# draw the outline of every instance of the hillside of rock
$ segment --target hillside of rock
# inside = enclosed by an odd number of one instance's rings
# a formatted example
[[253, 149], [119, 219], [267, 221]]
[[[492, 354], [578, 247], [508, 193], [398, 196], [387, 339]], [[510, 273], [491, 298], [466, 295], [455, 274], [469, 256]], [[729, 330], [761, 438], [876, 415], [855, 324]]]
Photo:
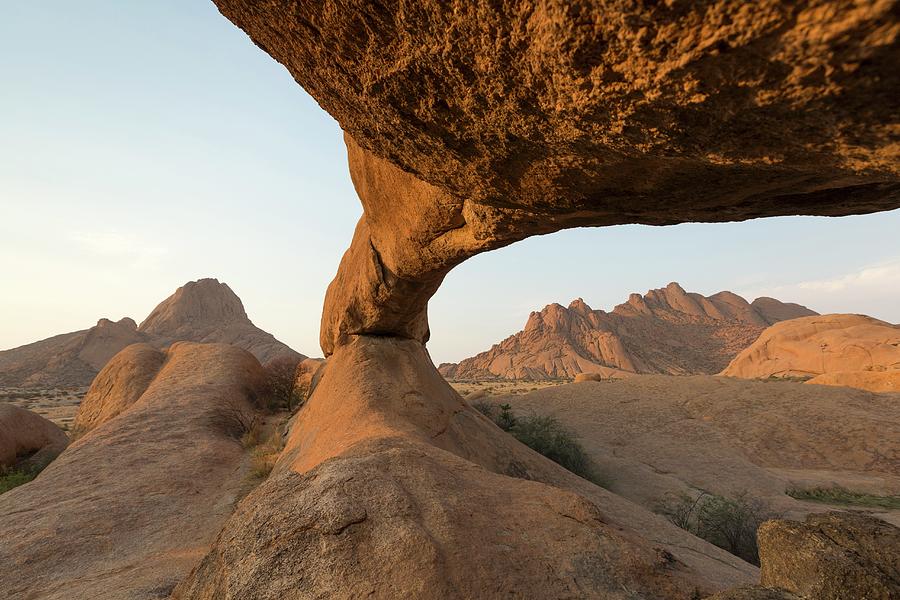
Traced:
[[264, 363], [279, 356], [304, 357], [253, 324], [248, 317], [239, 298], [226, 284], [213, 279], [200, 279], [186, 284], [157, 306], [138, 327], [133, 319], [124, 318], [117, 322], [103, 319], [89, 329], [56, 336], [34, 343], [0, 352], [0, 386], [82, 387], [88, 385], [113, 356], [131, 344], [146, 343], [161, 349], [176, 341], [215, 342], [228, 343], [248, 350]]
[[777, 324], [765, 330], [755, 342], [737, 355], [721, 373], [725, 376], [747, 378], [792, 377], [812, 377], [807, 383], [860, 387], [874, 391], [900, 391], [900, 326], [884, 322], [864, 315], [842, 314], [830, 314], [791, 320]]
[[539, 312], [533, 312], [523, 330], [482, 353], [459, 363], [441, 365], [440, 370], [447, 378], [462, 379], [506, 378], [519, 379], [570, 378], [580, 373], [602, 373], [615, 377], [618, 371], [634, 373], [709, 374], [718, 372], [739, 352], [753, 342], [766, 327], [781, 320], [817, 314], [805, 307], [768, 298], [759, 298], [750, 303], [732, 292], [721, 292], [708, 297], [686, 291], [674, 281], [664, 288], [651, 290], [645, 295], [631, 294], [627, 302], [616, 306], [612, 312], [591, 309], [581, 298], [574, 301], [567, 308], [557, 304], [549, 305]]
[[[148, 600], [164, 598], [202, 556], [239, 499], [249, 471], [249, 458], [239, 439], [255, 416], [254, 395], [263, 383], [263, 372], [257, 360], [245, 350], [222, 344], [178, 342], [164, 352], [147, 347], [115, 357], [97, 379], [110, 382], [114, 395], [147, 385], [129, 404], [119, 400], [120, 412], [93, 419], [94, 427], [73, 443], [33, 481], [0, 496], [0, 588], [9, 600], [47, 599]], [[90, 403], [83, 409], [96, 414]]]

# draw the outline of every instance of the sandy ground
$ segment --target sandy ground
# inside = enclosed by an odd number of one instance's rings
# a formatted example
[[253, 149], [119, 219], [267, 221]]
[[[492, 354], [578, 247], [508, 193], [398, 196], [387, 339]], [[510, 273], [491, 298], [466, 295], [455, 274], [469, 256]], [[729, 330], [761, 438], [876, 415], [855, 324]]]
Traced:
[[0, 387], [0, 402], [8, 402], [32, 411], [52, 421], [65, 430], [70, 430], [79, 406], [88, 388], [28, 388]]
[[494, 380], [448, 380], [451, 386], [464, 397], [474, 394], [480, 396], [492, 396], [515, 395], [527, 393], [551, 387], [567, 384], [570, 380], [516, 380], [496, 379]]

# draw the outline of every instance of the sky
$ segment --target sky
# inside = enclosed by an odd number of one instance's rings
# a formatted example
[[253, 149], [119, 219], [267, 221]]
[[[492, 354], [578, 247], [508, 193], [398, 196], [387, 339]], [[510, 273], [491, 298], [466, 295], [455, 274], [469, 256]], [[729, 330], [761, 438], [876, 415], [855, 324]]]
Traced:
[[[317, 357], [319, 321], [324, 294], [362, 212], [351, 184], [339, 125], [295, 83], [286, 70], [256, 47], [206, 0], [12, 2], [0, 22], [0, 350], [90, 326], [102, 317], [144, 319], [157, 303], [187, 281], [210, 276], [228, 283], [242, 299], [253, 322], [301, 352]], [[857, 312], [900, 323], [900, 210], [872, 215], [837, 218], [786, 217], [727, 224], [689, 224], [667, 227], [628, 226], [571, 230], [526, 240], [507, 248], [475, 257], [453, 270], [429, 306], [432, 339], [428, 346], [434, 362], [457, 361], [485, 349], [522, 328], [531, 310], [581, 297], [592, 307], [609, 310], [629, 295], [677, 281], [686, 289], [708, 295], [727, 288], [750, 299], [763, 295], [804, 304], [820, 312]]]

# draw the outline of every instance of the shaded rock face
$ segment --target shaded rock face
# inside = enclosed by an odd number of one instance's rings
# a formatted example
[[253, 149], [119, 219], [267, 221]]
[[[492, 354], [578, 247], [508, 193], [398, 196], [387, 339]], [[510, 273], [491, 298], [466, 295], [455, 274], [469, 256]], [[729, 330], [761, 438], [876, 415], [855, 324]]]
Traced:
[[[250, 465], [239, 439], [244, 425], [253, 420], [255, 391], [262, 385], [263, 373], [258, 361], [248, 352], [228, 345], [179, 342], [165, 353], [145, 346], [132, 346], [113, 359], [98, 377], [98, 382], [108, 382], [112, 391], [102, 397], [106, 404], [90, 402], [83, 406], [77, 422], [94, 425], [32, 481], [0, 496], [0, 588], [9, 600], [68, 600], [73, 598], [150, 600], [165, 597], [202, 556], [239, 499]], [[111, 403], [119, 412], [96, 410], [110, 408]]]
[[116, 322], [101, 318], [95, 326], [86, 330], [59, 335], [14, 349], [0, 351], [0, 385], [11, 386], [87, 386], [103, 365], [121, 349], [131, 344], [145, 341], [145, 337], [138, 332], [136, 323], [128, 317]]
[[622, 377], [627, 373], [710, 374], [719, 372], [739, 352], [751, 344], [767, 326], [781, 320], [817, 314], [805, 307], [768, 298], [755, 300], [752, 304], [732, 292], [721, 292], [709, 297], [687, 292], [674, 281], [664, 288], [651, 290], [645, 295], [631, 294], [628, 301], [614, 308], [613, 312], [592, 309], [580, 298], [573, 301], [567, 308], [555, 303], [531, 314], [524, 329], [485, 352], [455, 364], [442, 365], [440, 370], [446, 377], [464, 379], [500, 377], [515, 379], [570, 377], [583, 373], [594, 373], [606, 377]]
[[868, 600], [889, 600], [900, 596], [900, 529], [881, 520], [858, 513], [841, 513], [833, 512], [822, 515], [809, 515], [804, 522], [777, 520], [764, 523], [758, 533], [761, 562], [761, 584], [785, 589], [806, 598], [821, 600], [843, 600], [849, 598], [864, 598]]
[[894, 384], [900, 382], [900, 327], [862, 315], [833, 314], [797, 319], [777, 324], [764, 331], [757, 341], [736, 356], [721, 374], [727, 376], [753, 378], [803, 376], [814, 377], [808, 383], [857, 386], [874, 391], [900, 391]]
[[284, 357], [300, 360], [304, 357], [253, 324], [249, 319], [240, 300], [226, 284], [211, 278], [188, 283], [157, 306], [139, 327], [128, 317], [115, 322], [102, 318], [94, 328], [53, 337], [17, 348], [0, 352], [0, 386], [46, 386], [73, 387], [87, 386], [112, 357], [131, 344], [145, 343], [161, 349], [177, 341], [191, 341], [209, 343], [229, 343], [250, 351], [262, 362]]
[[65, 449], [68, 444], [68, 438], [65, 432], [49, 420], [24, 408], [5, 403], [0, 405], [0, 470], [4, 467], [15, 467], [22, 463], [33, 464], [48, 462]]

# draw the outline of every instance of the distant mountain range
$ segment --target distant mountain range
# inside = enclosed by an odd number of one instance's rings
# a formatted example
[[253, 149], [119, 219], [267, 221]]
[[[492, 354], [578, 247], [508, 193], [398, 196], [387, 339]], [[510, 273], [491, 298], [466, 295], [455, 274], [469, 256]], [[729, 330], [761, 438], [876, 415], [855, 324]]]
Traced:
[[282, 355], [299, 359], [306, 358], [255, 325], [248, 318], [240, 298], [226, 284], [214, 279], [200, 279], [186, 284], [157, 306], [139, 326], [129, 317], [115, 322], [104, 318], [89, 329], [59, 335], [20, 347], [0, 352], [0, 386], [17, 386], [77, 387], [89, 385], [101, 368], [117, 353], [130, 344], [142, 342], [163, 348], [176, 341], [215, 342], [227, 343], [249, 350], [262, 364]]
[[706, 297], [700, 294], [687, 292], [674, 281], [664, 288], [651, 290], [645, 295], [631, 294], [628, 301], [615, 307], [611, 312], [591, 309], [580, 297], [566, 307], [553, 303], [538, 312], [532, 312], [523, 330], [495, 345], [491, 349], [460, 362], [442, 364], [439, 369], [446, 378], [457, 379], [507, 378], [517, 379], [570, 378], [579, 373], [595, 372], [607, 375], [630, 373], [689, 374], [713, 374], [723, 370], [736, 355], [755, 341], [766, 327], [780, 321], [819, 314], [801, 305], [764, 297], [749, 302], [736, 294], [725, 291]]

